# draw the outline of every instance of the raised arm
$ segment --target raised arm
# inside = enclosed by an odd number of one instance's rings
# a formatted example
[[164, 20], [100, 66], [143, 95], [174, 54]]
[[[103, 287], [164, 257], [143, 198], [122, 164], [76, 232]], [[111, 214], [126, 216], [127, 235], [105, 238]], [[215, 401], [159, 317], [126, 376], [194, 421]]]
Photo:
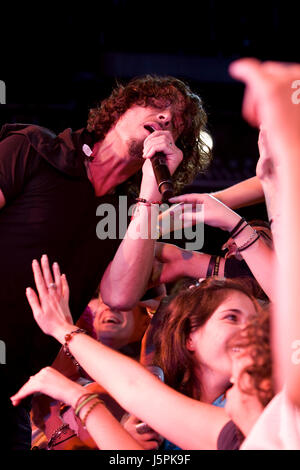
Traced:
[[172, 134], [168, 131], [158, 131], [149, 136], [144, 143], [144, 156], [146, 160], [143, 166], [143, 174], [139, 198], [148, 202], [140, 202], [134, 213], [133, 219], [129, 225], [126, 235], [119, 248], [113, 260], [106, 270], [101, 282], [101, 295], [104, 302], [112, 308], [117, 308], [123, 310], [129, 310], [138, 302], [146, 290], [151, 273], [154, 256], [155, 243], [157, 236], [156, 230], [159, 208], [159, 204], [148, 204], [161, 201], [161, 195], [158, 190], [150, 159], [156, 152], [164, 152], [169, 170], [172, 175], [183, 158], [182, 151], [176, 147]]
[[275, 243], [278, 259], [276, 286], [277, 290], [274, 313], [273, 327], [274, 331], [273, 342], [275, 365], [275, 378], [279, 381], [279, 385], [285, 384], [288, 395], [293, 404], [300, 407], [300, 353], [299, 274], [300, 247], [299, 243], [300, 231], [299, 198], [300, 178], [300, 138], [299, 134], [300, 124], [300, 109], [298, 101], [294, 99], [296, 91], [294, 85], [300, 77], [300, 64], [287, 65], [271, 62], [262, 63], [253, 59], [245, 59], [233, 63], [230, 70], [234, 77], [246, 83], [246, 93], [243, 108], [245, 118], [252, 124], [258, 127], [262, 125], [267, 134], [272, 164], [273, 177], [278, 182], [277, 190], [280, 195], [278, 199], [279, 209]]

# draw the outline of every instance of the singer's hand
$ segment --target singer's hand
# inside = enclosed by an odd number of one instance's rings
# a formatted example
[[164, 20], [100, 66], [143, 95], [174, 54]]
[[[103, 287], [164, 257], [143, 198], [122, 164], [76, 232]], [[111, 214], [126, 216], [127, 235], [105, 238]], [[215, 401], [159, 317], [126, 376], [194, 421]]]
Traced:
[[173, 134], [169, 131], [155, 131], [146, 138], [144, 142], [144, 149], [143, 156], [146, 160], [143, 166], [143, 177], [141, 186], [140, 197], [150, 200], [161, 200], [161, 195], [158, 189], [155, 177], [150, 159], [158, 152], [163, 152], [166, 157], [166, 163], [169, 169], [171, 175], [173, 174], [183, 159], [183, 152], [175, 145]]

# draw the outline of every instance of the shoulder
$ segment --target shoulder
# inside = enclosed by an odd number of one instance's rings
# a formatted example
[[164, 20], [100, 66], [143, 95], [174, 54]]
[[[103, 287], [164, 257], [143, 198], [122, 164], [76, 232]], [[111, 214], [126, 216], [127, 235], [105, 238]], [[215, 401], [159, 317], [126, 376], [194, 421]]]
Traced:
[[18, 124], [4, 124], [0, 131], [0, 141], [12, 135], [25, 137], [29, 139], [35, 136], [39, 136], [52, 139], [56, 137], [56, 134], [52, 131], [48, 129], [41, 126], [29, 124], [22, 124], [16, 123]]

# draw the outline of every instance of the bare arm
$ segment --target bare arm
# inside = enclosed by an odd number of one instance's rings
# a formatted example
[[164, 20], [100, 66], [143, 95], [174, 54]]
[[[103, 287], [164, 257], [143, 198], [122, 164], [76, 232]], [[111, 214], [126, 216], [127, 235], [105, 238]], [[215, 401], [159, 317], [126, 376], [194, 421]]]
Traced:
[[[76, 335], [72, 341], [71, 352], [81, 364], [83, 368], [115, 398], [124, 409], [137, 416], [160, 434], [184, 449], [216, 449], [217, 441], [220, 431], [229, 420], [224, 410], [209, 404], [205, 404], [184, 396], [164, 384], [135, 361], [108, 348], [85, 335]], [[68, 330], [62, 330], [62, 340]]]
[[[204, 222], [209, 225], [218, 227], [229, 232], [240, 222], [241, 216], [222, 203], [215, 197], [209, 194], [187, 194], [170, 199], [172, 202], [179, 203], [196, 204], [200, 207], [204, 206], [204, 210], [192, 213], [190, 212], [184, 214], [184, 223], [190, 224], [191, 222], [195, 223], [199, 214], [200, 218], [204, 216]], [[267, 246], [263, 240], [259, 239], [252, 246], [240, 252], [258, 282], [267, 295], [272, 299], [274, 295], [274, 288], [273, 279], [275, 256], [273, 250]], [[235, 239], [236, 245], [242, 247], [249, 240], [253, 233], [253, 229], [247, 226]]]
[[[147, 206], [141, 204], [136, 215], [129, 225], [126, 235], [119, 248], [113, 260], [106, 270], [102, 279], [100, 289], [102, 298], [104, 303], [112, 308], [123, 310], [129, 310], [135, 306], [146, 290], [151, 273], [154, 255], [154, 250], [156, 238], [154, 232], [151, 233], [151, 223], [155, 227], [158, 214], [158, 207], [152, 206]], [[139, 235], [141, 227], [144, 228], [144, 237]]]
[[[154, 254], [155, 241], [157, 237], [156, 230], [159, 207], [157, 204], [151, 206], [140, 203], [128, 228], [126, 235], [119, 248], [113, 260], [106, 270], [102, 279], [100, 288], [103, 301], [112, 308], [117, 308], [123, 310], [129, 310], [138, 302], [146, 290], [152, 269]], [[144, 140], [144, 157], [143, 174], [139, 197], [149, 202], [161, 201], [161, 195], [158, 190], [150, 159], [156, 152], [164, 152], [169, 170], [172, 175], [183, 158], [182, 151], [174, 144], [172, 134], [168, 131], [155, 131]]]
[[268, 138], [273, 174], [269, 174], [273, 179], [280, 198], [278, 199], [279, 209], [275, 244], [278, 258], [276, 292], [273, 326], [273, 348], [275, 363], [275, 377], [278, 381], [279, 387], [285, 384], [288, 395], [292, 403], [298, 407], [300, 406], [300, 378], [299, 355], [300, 326], [299, 303], [300, 218], [299, 213], [300, 165], [299, 161], [300, 149], [299, 129], [300, 125], [300, 110], [298, 102], [293, 101], [293, 90], [292, 85], [300, 76], [300, 64], [287, 65], [271, 62], [261, 63], [254, 59], [245, 59], [233, 63], [230, 70], [234, 77], [246, 83], [246, 98], [243, 106], [244, 116], [252, 125], [263, 126]]
[[[82, 407], [79, 413], [79, 417], [86, 420], [86, 427], [90, 435], [101, 450], [144, 450], [130, 435], [112, 415], [103, 404], [99, 404], [86, 416], [93, 401], [91, 401]], [[69, 405], [74, 409], [80, 398], [86, 393], [86, 388], [68, 379], [54, 369], [47, 367], [31, 378], [19, 391], [15, 396], [11, 398], [14, 405], [18, 405], [23, 398], [36, 392], [41, 392], [53, 397], [60, 401]]]
[[247, 206], [253, 205], [259, 203], [264, 202], [264, 193], [260, 181], [257, 176], [255, 176], [218, 192], [212, 193], [213, 196], [232, 209], [236, 209]]
[[[160, 242], [156, 243], [155, 256], [155, 260], [153, 265], [152, 278], [153, 283], [168, 283], [173, 282], [183, 277], [188, 277], [196, 279], [205, 278], [211, 257], [210, 254], [187, 250], [180, 248], [175, 245], [166, 243]], [[219, 269], [219, 276], [224, 277], [225, 260], [221, 257]]]

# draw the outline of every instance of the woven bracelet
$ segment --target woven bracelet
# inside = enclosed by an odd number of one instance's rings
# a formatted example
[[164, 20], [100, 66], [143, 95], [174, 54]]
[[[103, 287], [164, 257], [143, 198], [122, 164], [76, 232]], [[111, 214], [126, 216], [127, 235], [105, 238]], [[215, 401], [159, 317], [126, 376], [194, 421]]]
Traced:
[[104, 401], [98, 398], [89, 408], [84, 416], [81, 420], [81, 422], [84, 428], [86, 428], [86, 422], [89, 415], [96, 406], [104, 404]]

